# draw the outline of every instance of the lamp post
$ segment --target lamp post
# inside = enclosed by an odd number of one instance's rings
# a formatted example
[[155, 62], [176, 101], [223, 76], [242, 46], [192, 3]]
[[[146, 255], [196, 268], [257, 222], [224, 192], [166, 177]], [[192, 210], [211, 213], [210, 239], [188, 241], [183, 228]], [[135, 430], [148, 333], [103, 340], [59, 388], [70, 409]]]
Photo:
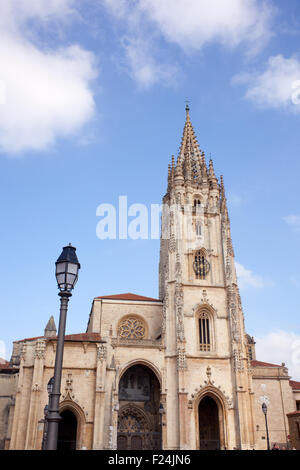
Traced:
[[50, 402], [50, 396], [52, 392], [53, 388], [53, 386], [54, 376], [53, 378], [52, 376], [47, 385], [48, 399], [48, 403], [44, 408], [44, 426], [43, 435], [42, 446], [42, 450], [45, 450], [46, 448], [47, 437], [48, 427], [48, 423], [47, 418]]
[[47, 450], [57, 450], [58, 425], [61, 419], [59, 412], [59, 404], [61, 381], [65, 331], [68, 303], [72, 291], [77, 281], [80, 267], [76, 254], [76, 249], [70, 245], [65, 247], [56, 262], [56, 277], [59, 289], [60, 303], [60, 314], [56, 354], [52, 389], [50, 394], [49, 407], [47, 415], [48, 429], [47, 428], [46, 447]]
[[42, 446], [42, 450], [45, 450], [46, 448], [47, 431], [48, 425], [47, 418], [49, 406], [47, 405], [45, 405], [44, 410], [44, 424], [43, 433]]
[[164, 408], [162, 403], [161, 402], [159, 408], [160, 426], [160, 450], [164, 449], [163, 448], [163, 426], [162, 419], [164, 412]]
[[267, 450], [270, 450], [269, 434], [268, 430], [267, 415], [267, 406], [265, 402], [263, 403], [262, 404], [262, 410], [265, 416], [266, 431], [267, 437]]

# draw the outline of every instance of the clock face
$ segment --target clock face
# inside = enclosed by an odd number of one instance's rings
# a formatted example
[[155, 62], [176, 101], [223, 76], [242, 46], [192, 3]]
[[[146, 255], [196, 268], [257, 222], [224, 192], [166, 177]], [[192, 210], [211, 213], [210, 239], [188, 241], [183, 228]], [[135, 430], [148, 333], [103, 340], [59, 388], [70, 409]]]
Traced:
[[195, 260], [193, 264], [193, 268], [197, 278], [204, 279], [208, 273], [210, 269], [210, 265], [203, 254], [201, 253], [197, 253], [195, 257]]

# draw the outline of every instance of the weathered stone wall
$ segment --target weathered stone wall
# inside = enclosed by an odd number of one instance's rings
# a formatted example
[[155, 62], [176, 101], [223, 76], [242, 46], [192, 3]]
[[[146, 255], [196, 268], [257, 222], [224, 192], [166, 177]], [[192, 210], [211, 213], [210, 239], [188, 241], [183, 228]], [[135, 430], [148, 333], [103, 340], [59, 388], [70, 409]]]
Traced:
[[4, 449], [5, 445], [5, 441], [8, 436], [8, 432], [9, 418], [10, 408], [13, 403], [16, 390], [17, 375], [9, 373], [0, 373], [0, 449]]

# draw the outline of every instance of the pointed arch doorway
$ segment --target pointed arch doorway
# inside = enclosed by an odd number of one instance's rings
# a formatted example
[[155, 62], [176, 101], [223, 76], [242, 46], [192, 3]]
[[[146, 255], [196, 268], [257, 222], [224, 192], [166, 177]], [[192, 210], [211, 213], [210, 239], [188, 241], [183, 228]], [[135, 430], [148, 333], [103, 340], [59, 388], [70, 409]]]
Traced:
[[71, 410], [67, 409], [59, 413], [62, 419], [59, 424], [58, 433], [58, 437], [57, 450], [61, 450], [65, 451], [70, 450], [76, 450], [77, 423], [77, 419], [74, 413]]
[[159, 413], [160, 397], [160, 385], [156, 376], [150, 368], [142, 364], [136, 364], [126, 370], [120, 380], [119, 387], [119, 408], [118, 423], [117, 446], [117, 450], [156, 450], [161, 449], [161, 422]]
[[202, 399], [199, 404], [198, 408], [199, 432], [200, 450], [220, 450], [221, 446], [221, 436], [220, 421], [222, 417], [220, 415], [220, 408], [214, 398], [206, 394]]

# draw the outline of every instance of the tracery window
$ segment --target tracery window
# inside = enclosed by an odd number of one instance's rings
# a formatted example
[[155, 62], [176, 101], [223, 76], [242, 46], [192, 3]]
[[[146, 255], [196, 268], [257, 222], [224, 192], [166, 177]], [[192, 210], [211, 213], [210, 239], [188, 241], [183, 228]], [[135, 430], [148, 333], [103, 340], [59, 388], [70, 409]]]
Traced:
[[146, 330], [144, 322], [140, 319], [135, 317], [128, 317], [122, 321], [119, 326], [118, 331], [118, 336], [124, 339], [141, 339], [145, 338], [145, 334]]
[[130, 406], [126, 406], [121, 410], [118, 421], [118, 432], [139, 432], [149, 430], [149, 426], [146, 417], [142, 411], [136, 407], [128, 405]]
[[199, 317], [199, 333], [200, 351], [211, 351], [211, 337], [210, 324], [210, 320], [208, 315], [206, 312], [202, 312]]
[[210, 268], [210, 265], [206, 259], [204, 252], [200, 250], [196, 252], [193, 265], [194, 271], [196, 275], [196, 279], [198, 279], [205, 280]]

